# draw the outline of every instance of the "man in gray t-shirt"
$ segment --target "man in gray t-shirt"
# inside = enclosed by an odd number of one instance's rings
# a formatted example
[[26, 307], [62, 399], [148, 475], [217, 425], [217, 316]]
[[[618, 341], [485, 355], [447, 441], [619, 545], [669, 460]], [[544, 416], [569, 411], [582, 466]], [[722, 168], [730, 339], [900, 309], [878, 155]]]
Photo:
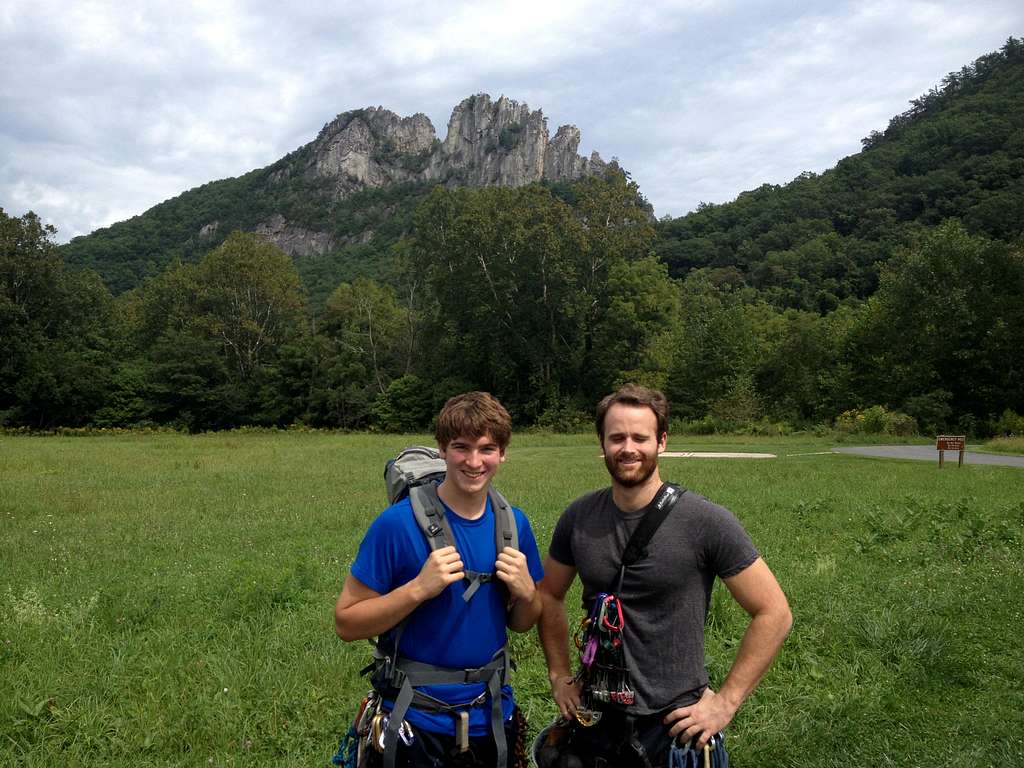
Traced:
[[[673, 742], [695, 745], [699, 750], [729, 722], [771, 664], [793, 621], [785, 596], [738, 520], [727, 510], [690, 491], [676, 495], [670, 511], [645, 548], [645, 555], [624, 570], [619, 586], [621, 557], [634, 530], [662, 499], [657, 457], [667, 446], [668, 403], [660, 392], [629, 384], [598, 404], [597, 427], [612, 486], [574, 500], [556, 524], [540, 588], [544, 607], [539, 628], [554, 698], [563, 717], [592, 723], [592, 709], [600, 709], [601, 727], [574, 728], [570, 742], [584, 765], [664, 765]], [[574, 679], [570, 670], [565, 595], [578, 573], [582, 583], [584, 606], [588, 610], [599, 593], [614, 593], [622, 612], [622, 650], [634, 699], [631, 705], [601, 701]], [[704, 661], [704, 627], [714, 578], [719, 577], [751, 618], [730, 672], [716, 692], [710, 689]]]

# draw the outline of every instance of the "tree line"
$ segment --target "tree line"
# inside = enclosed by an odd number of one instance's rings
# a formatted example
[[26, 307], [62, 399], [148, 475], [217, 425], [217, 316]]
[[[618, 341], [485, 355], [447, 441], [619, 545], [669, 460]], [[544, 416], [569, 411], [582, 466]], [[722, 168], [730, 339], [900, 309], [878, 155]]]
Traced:
[[[304, 172], [309, 144], [265, 169], [195, 189], [130, 220], [56, 248], [52, 231], [30, 213], [17, 218], [0, 212], [0, 426], [168, 425], [191, 430], [300, 423], [334, 428], [422, 429], [448, 395], [475, 387], [501, 396], [520, 424], [570, 429], [584, 424], [594, 400], [623, 381], [639, 381], [666, 389], [682, 426], [694, 430], [766, 430], [875, 423], [893, 431], [985, 433], [1020, 427], [1024, 404], [1024, 266], [1024, 42], [1011, 38], [1004, 47], [951, 74], [831, 170], [743, 193], [732, 203], [703, 206], [682, 218], [654, 221], [638, 187], [620, 172], [578, 183], [477, 190], [409, 185], [367, 190], [338, 201]], [[291, 258], [247, 231], [274, 213], [342, 243], [330, 256]]]
[[411, 233], [392, 248], [381, 279], [361, 277], [338, 284], [320, 308], [312, 309], [292, 258], [252, 233], [235, 232], [195, 263], [179, 262], [115, 298], [93, 271], [67, 267], [53, 242], [54, 231], [32, 214], [0, 217], [0, 425], [30, 427], [163, 425], [190, 430], [289, 425], [406, 431], [425, 428], [445, 398], [466, 389], [487, 389], [504, 401], [519, 424], [562, 429], [586, 426], [594, 401], [615, 386], [633, 380], [665, 389], [679, 421], [692, 431], [804, 429], [869, 412], [888, 414], [892, 430], [993, 432], [1007, 413], [1024, 413], [1024, 255], [1020, 246], [973, 232], [955, 218], [922, 230], [879, 267], [877, 289], [865, 299], [850, 297], [828, 311], [780, 305], [773, 294], [704, 266], [676, 278], [656, 254], [660, 236], [634, 183], [620, 173], [567, 186], [433, 190], [415, 210]]

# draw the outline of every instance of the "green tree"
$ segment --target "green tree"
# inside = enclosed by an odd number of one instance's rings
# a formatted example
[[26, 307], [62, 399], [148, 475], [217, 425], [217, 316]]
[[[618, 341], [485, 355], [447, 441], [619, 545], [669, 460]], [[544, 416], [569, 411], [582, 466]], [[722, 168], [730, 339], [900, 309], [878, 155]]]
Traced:
[[358, 278], [351, 283], [341, 283], [327, 300], [324, 312], [320, 319], [317, 339], [318, 361], [312, 396], [311, 417], [314, 422], [346, 427], [366, 426], [374, 416], [374, 403], [387, 394], [395, 381], [410, 374], [415, 346], [416, 321], [412, 319], [413, 311], [399, 304], [393, 289], [366, 278]]
[[436, 190], [418, 210], [412, 252], [417, 263], [425, 269], [431, 301], [428, 353], [420, 373], [462, 379], [498, 394], [521, 420], [532, 420], [551, 407], [564, 407], [566, 396], [589, 401], [626, 371], [657, 368], [658, 349], [664, 346], [662, 332], [630, 349], [612, 337], [617, 332], [634, 341], [654, 327], [662, 328], [660, 313], [645, 292], [661, 290], [668, 277], [652, 260], [629, 268], [649, 256], [653, 233], [649, 211], [633, 184], [619, 173], [604, 179], [594, 179], [566, 188], [526, 187], [518, 189]]
[[304, 302], [293, 263], [282, 251], [251, 234], [234, 233], [196, 265], [179, 264], [143, 286], [139, 297], [138, 336], [148, 376], [147, 392], [153, 421], [177, 423], [192, 430], [221, 428], [249, 424], [282, 424], [300, 416], [305, 409], [309, 386], [295, 377], [306, 377], [311, 367]]
[[700, 270], [687, 277], [681, 288], [681, 339], [673, 362], [666, 390], [673, 404], [674, 413], [684, 418], [701, 418], [709, 413], [713, 404], [736, 389], [738, 380], [752, 375], [757, 348], [757, 336], [742, 291], [723, 290], [714, 285], [706, 272]]
[[636, 382], [660, 388], [665, 387], [674, 354], [680, 340], [680, 294], [678, 286], [667, 276], [667, 268], [652, 255], [637, 261], [617, 261], [609, 271], [605, 294], [606, 308], [595, 320], [591, 371], [593, 388], [598, 391], [607, 391], [626, 382]]
[[816, 421], [830, 421], [834, 415], [831, 401], [833, 390], [830, 377], [838, 362], [840, 348], [833, 340], [828, 321], [815, 313], [795, 310], [778, 311], [765, 305], [759, 305], [760, 317], [755, 321], [758, 337], [758, 351], [754, 374], [755, 385], [771, 415], [778, 419], [800, 424]]
[[260, 367], [261, 356], [297, 333], [304, 306], [299, 279], [291, 258], [277, 247], [250, 233], [233, 232], [223, 244], [209, 253], [199, 264], [196, 277], [199, 288], [199, 305], [209, 333], [220, 341], [239, 379], [246, 380]]
[[463, 378], [480, 388], [495, 392], [512, 410], [534, 410], [543, 394], [558, 390], [564, 377], [573, 378], [580, 358], [580, 332], [586, 299], [579, 286], [578, 258], [584, 248], [582, 228], [567, 205], [553, 198], [548, 190], [537, 186], [516, 189], [436, 190], [417, 212], [414, 252], [418, 263], [425, 269], [434, 306], [429, 318], [430, 356], [424, 361], [432, 376]]
[[987, 419], [1008, 407], [1019, 410], [1024, 400], [1024, 318], [1020, 298], [1024, 289], [1024, 260], [1019, 250], [1004, 243], [969, 234], [955, 219], [923, 234], [912, 247], [900, 250], [882, 271], [880, 286], [850, 336], [849, 356], [854, 388], [864, 400], [859, 405], [878, 403], [907, 413], [930, 425], [947, 404], [953, 414], [971, 414], [977, 419]]
[[116, 365], [110, 342], [114, 324], [111, 297], [94, 272], [66, 270], [51, 239], [56, 231], [30, 212], [19, 218], [9, 216], [0, 209], [0, 423], [22, 424], [40, 428], [87, 424], [105, 401]]

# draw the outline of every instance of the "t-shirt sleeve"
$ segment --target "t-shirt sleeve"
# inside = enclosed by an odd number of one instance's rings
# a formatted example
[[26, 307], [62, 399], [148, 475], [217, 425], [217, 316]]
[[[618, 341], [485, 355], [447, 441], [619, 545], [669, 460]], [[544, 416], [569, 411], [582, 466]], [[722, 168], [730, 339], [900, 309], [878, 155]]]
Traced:
[[710, 504], [705, 532], [705, 556], [712, 571], [720, 578], [724, 579], [738, 574], [754, 562], [760, 556], [751, 539], [740, 522], [732, 512], [718, 505]]
[[543, 580], [544, 571], [534, 533], [527, 517], [520, 509], [514, 508], [516, 516], [520, 551], [526, 556], [529, 572], [535, 583]]
[[578, 505], [574, 502], [563, 512], [556, 524], [549, 548], [549, 556], [560, 563], [570, 566], [575, 567], [576, 563], [572, 550], [572, 535], [576, 513]]
[[351, 575], [368, 587], [381, 594], [386, 594], [402, 583], [398, 570], [400, 560], [398, 556], [404, 531], [397, 518], [396, 509], [393, 507], [386, 510], [377, 517], [370, 526], [359, 547], [357, 554], [350, 571]]

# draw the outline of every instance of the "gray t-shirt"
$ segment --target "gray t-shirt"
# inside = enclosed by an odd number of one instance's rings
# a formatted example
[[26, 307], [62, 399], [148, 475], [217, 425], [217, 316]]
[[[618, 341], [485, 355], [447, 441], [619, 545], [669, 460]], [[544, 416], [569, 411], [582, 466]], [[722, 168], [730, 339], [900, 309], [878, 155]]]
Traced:
[[[715, 576], [725, 579], [742, 571], [756, 560], [759, 554], [741, 524], [730, 511], [688, 491], [680, 497], [647, 546], [647, 556], [627, 568], [619, 596], [623, 610], [625, 648], [637, 701], [628, 710], [636, 714], [648, 714], [695, 702], [708, 681], [704, 655], [704, 628]], [[610, 487], [577, 498], [562, 514], [553, 533], [549, 554], [556, 561], [576, 568], [581, 578], [585, 611], [598, 592], [613, 592], [617, 584], [621, 557], [627, 542], [648, 508], [631, 513], [621, 512], [613, 501]]]

